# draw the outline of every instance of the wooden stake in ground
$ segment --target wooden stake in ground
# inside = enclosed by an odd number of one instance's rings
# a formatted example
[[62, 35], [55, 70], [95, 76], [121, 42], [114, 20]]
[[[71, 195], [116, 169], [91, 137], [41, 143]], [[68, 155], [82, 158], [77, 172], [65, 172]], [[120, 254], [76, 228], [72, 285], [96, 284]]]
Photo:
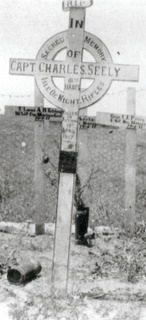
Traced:
[[[51, 121], [55, 122], [62, 121], [62, 114], [63, 114], [62, 110], [58, 110], [51, 108], [47, 108], [43, 107], [44, 100], [37, 86], [35, 86], [35, 102], [36, 106], [34, 107], [19, 106], [15, 112], [15, 116], [25, 116], [31, 117], [30, 116], [34, 117], [35, 121], [34, 128], [34, 178], [35, 200], [35, 212], [34, 219], [36, 235], [40, 235], [45, 233], [46, 212], [45, 211], [45, 175], [43, 167], [43, 163], [47, 163], [49, 160], [48, 156], [44, 154], [44, 140], [45, 138], [44, 121]], [[1, 109], [0, 112], [1, 114]]]
[[[53, 289], [65, 289], [66, 291], [68, 277], [69, 263], [70, 243], [71, 229], [72, 211], [74, 191], [74, 186], [77, 161], [77, 141], [78, 119], [80, 95], [80, 77], [74, 75], [71, 79], [70, 76], [66, 77], [64, 90], [66, 99], [74, 99], [78, 102], [72, 106], [63, 105], [64, 113], [62, 127], [62, 139], [59, 163], [59, 169], [60, 173], [59, 184], [56, 227], [53, 266]], [[85, 20], [85, 9], [79, 9], [71, 8], [70, 13], [68, 37], [67, 58], [67, 63], [71, 66], [82, 61], [83, 40]], [[71, 90], [74, 85], [77, 90]]]
[[[132, 234], [134, 230], [135, 220], [136, 219], [135, 212], [136, 190], [136, 128], [128, 129], [127, 127], [126, 132], [126, 145], [125, 166], [125, 228], [131, 232]], [[128, 88], [127, 95], [127, 114], [131, 114], [131, 115], [135, 116], [135, 99], [136, 93], [135, 88]]]
[[96, 123], [105, 125], [109, 125], [124, 128], [125, 126], [126, 132], [126, 139], [125, 162], [125, 208], [124, 225], [126, 230], [132, 234], [133, 233], [136, 219], [135, 209], [136, 195], [136, 129], [146, 129], [146, 119], [139, 117], [135, 116], [136, 93], [135, 88], [127, 88], [127, 115], [114, 114], [98, 112], [96, 119]]
[[[36, 235], [39, 235], [44, 234], [45, 230], [45, 222], [44, 201], [44, 177], [43, 164], [43, 160], [44, 152], [43, 154], [44, 140], [44, 120], [36, 120], [35, 122], [34, 135], [34, 164], [35, 164], [34, 168], [34, 172], [35, 202], [35, 229]], [[36, 108], [40, 107], [42, 108], [44, 104], [44, 99], [39, 90], [37, 86], [35, 84], [35, 104]]]

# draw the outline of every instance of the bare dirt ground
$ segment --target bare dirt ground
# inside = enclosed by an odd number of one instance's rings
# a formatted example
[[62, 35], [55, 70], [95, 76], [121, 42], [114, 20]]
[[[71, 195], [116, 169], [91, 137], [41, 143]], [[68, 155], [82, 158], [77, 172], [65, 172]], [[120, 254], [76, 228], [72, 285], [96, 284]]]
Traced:
[[[23, 229], [18, 228], [17, 232], [9, 233], [6, 227], [4, 232], [0, 232], [0, 253], [2, 268], [0, 279], [0, 319], [5, 320], [70, 320], [142, 320], [146, 320], [146, 238], [144, 234], [143, 237], [136, 236], [131, 239], [118, 233], [103, 235], [98, 234], [93, 242], [93, 247], [81, 246], [75, 244], [75, 237], [73, 233], [72, 237], [70, 267], [68, 293], [66, 296], [59, 292], [51, 293], [51, 278], [53, 243], [53, 228], [44, 235], [40, 236], [31, 236]], [[16, 264], [23, 261], [28, 261], [32, 258], [40, 261], [42, 266], [42, 270], [39, 276], [34, 280], [23, 285], [15, 285], [8, 282], [6, 273], [8, 265]]]

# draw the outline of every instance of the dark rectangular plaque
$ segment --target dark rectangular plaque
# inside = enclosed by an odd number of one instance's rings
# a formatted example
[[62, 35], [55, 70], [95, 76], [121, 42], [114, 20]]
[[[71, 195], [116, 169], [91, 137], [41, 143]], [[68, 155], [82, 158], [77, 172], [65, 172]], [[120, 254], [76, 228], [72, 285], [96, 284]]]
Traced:
[[60, 151], [59, 164], [59, 172], [69, 173], [74, 174], [76, 174], [77, 158], [77, 152]]

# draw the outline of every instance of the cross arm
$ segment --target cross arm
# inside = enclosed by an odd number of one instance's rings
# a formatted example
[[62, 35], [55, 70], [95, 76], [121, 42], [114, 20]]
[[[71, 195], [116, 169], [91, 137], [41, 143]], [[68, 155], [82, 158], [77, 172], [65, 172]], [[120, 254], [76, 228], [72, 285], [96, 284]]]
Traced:
[[97, 124], [122, 128], [126, 129], [127, 128], [131, 129], [135, 128], [138, 129], [142, 129], [146, 130], [146, 118], [144, 117], [136, 116], [133, 114], [123, 114], [109, 113], [97, 112], [96, 117], [96, 124]]
[[9, 62], [9, 74], [14, 75], [35, 75], [35, 74], [37, 70], [37, 61], [32, 59], [19, 59], [11, 58]]
[[105, 79], [120, 81], [138, 81], [139, 75], [139, 66], [135, 65], [129, 65], [102, 63], [91, 63], [87, 62], [73, 63], [71, 65], [66, 61], [53, 61], [45, 60], [15, 59], [10, 59], [10, 74], [21, 75], [33, 75], [37, 74], [44, 75], [52, 77], [70, 77], [79, 78], [94, 79], [98, 77]]

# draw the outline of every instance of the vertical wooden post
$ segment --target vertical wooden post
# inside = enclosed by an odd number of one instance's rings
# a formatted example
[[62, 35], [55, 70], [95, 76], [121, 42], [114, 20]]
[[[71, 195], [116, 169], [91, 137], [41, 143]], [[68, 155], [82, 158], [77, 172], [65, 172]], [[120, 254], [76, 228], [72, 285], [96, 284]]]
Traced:
[[[136, 188], [136, 129], [126, 129], [126, 153], [125, 174], [125, 228], [131, 232], [132, 233], [133, 233], [135, 221], [136, 219], [135, 210]], [[131, 114], [135, 115], [135, 105], [136, 95], [135, 88], [128, 88], [127, 95], [127, 114]]]
[[[67, 101], [73, 101], [73, 103], [63, 103], [64, 114], [62, 126], [62, 139], [60, 155], [59, 166], [60, 175], [59, 182], [57, 213], [54, 248], [53, 267], [52, 274], [53, 286], [53, 290], [60, 290], [67, 291], [69, 265], [70, 245], [71, 231], [72, 213], [74, 190], [74, 184], [76, 171], [77, 153], [77, 141], [78, 119], [80, 100], [80, 76], [76, 74], [72, 75], [68, 75], [65, 79], [64, 95]], [[67, 62], [70, 66], [74, 63], [80, 63], [82, 60], [82, 52], [84, 35], [85, 13], [85, 9], [77, 8], [70, 8], [69, 28], [67, 38], [68, 42], [67, 51]]]
[[[84, 179], [83, 183], [86, 183], [87, 180], [89, 175], [89, 171], [87, 167], [87, 163], [91, 160], [90, 157], [88, 145], [88, 140], [90, 139], [90, 135], [88, 131], [88, 127], [87, 129], [81, 129], [79, 133], [79, 141], [78, 145], [79, 161], [82, 161], [82, 166], [80, 166], [80, 170], [78, 170], [78, 164], [77, 167], [77, 173], [79, 174], [79, 178], [84, 177]], [[86, 117], [87, 115], [87, 108], [86, 108], [79, 110], [79, 116]], [[81, 140], [80, 138], [80, 134], [82, 138]]]
[[[37, 120], [36, 122], [35, 120], [34, 137], [34, 145], [35, 155], [34, 153], [35, 160], [34, 158], [35, 166], [34, 176], [35, 186], [35, 231], [36, 235], [39, 235], [44, 234], [45, 230], [44, 206], [44, 174], [42, 164], [43, 157], [44, 131], [44, 121], [42, 120]], [[44, 99], [40, 92], [35, 83], [35, 107], [43, 107]]]

